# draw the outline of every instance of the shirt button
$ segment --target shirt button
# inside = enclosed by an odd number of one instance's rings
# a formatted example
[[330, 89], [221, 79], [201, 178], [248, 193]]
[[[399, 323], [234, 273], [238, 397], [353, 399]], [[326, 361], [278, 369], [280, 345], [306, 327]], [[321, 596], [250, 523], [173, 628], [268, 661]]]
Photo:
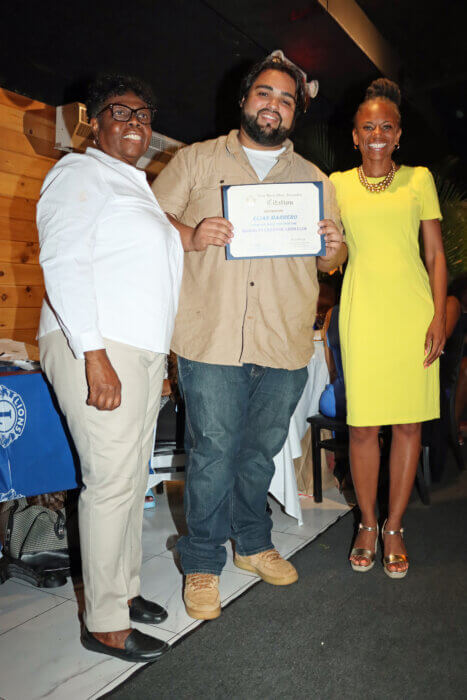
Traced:
[[250, 286], [254, 286], [255, 283], [254, 282], [250, 282]]

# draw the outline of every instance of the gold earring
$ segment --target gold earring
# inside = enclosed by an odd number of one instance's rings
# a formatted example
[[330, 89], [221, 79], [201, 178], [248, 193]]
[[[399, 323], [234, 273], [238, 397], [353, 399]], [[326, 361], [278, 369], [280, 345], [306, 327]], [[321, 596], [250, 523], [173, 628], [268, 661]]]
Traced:
[[355, 150], [358, 150], [358, 144], [354, 144], [354, 146], [353, 146]]

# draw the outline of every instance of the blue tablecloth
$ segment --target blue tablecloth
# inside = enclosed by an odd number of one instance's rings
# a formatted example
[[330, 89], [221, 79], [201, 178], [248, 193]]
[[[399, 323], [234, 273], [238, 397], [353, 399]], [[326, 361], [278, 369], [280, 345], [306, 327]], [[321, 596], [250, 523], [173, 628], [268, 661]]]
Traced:
[[49, 387], [41, 372], [0, 371], [0, 501], [75, 488], [80, 485], [78, 461], [68, 440], [66, 425], [56, 406]]

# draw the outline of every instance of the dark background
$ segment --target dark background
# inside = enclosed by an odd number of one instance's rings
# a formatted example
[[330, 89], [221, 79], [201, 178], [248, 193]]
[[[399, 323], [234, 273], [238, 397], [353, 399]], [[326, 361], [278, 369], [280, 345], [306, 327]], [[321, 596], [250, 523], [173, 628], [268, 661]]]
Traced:
[[[157, 131], [187, 143], [218, 135], [238, 125], [237, 95], [240, 78], [250, 64], [278, 47], [320, 84], [320, 91], [307, 114], [296, 127], [297, 150], [312, 157], [318, 123], [328, 124], [330, 142], [337, 154], [331, 166], [341, 169], [356, 164], [350, 138], [351, 118], [369, 82], [381, 73], [316, 0], [134, 0], [130, 2], [101, 0], [90, 3], [71, 3], [61, 0], [0, 3], [0, 86], [53, 105], [84, 99], [87, 82], [100, 72], [121, 72], [135, 74], [149, 81], [156, 93], [159, 111], [154, 126]], [[465, 130], [467, 67], [465, 48], [467, 5], [464, 1], [378, 0], [358, 0], [359, 5], [400, 57], [399, 77], [404, 96], [401, 159], [409, 165], [441, 163], [452, 155], [451, 172], [465, 181], [464, 167], [467, 156]]]

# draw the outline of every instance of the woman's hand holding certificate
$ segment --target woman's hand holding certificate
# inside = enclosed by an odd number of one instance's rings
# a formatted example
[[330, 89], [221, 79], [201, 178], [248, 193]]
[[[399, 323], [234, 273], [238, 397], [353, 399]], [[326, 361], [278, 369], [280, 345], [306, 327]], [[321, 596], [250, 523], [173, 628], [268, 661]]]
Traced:
[[333, 220], [325, 219], [319, 222], [319, 229], [320, 235], [324, 237], [326, 249], [326, 254], [321, 256], [325, 260], [333, 258], [335, 256], [343, 242], [343, 234]]

